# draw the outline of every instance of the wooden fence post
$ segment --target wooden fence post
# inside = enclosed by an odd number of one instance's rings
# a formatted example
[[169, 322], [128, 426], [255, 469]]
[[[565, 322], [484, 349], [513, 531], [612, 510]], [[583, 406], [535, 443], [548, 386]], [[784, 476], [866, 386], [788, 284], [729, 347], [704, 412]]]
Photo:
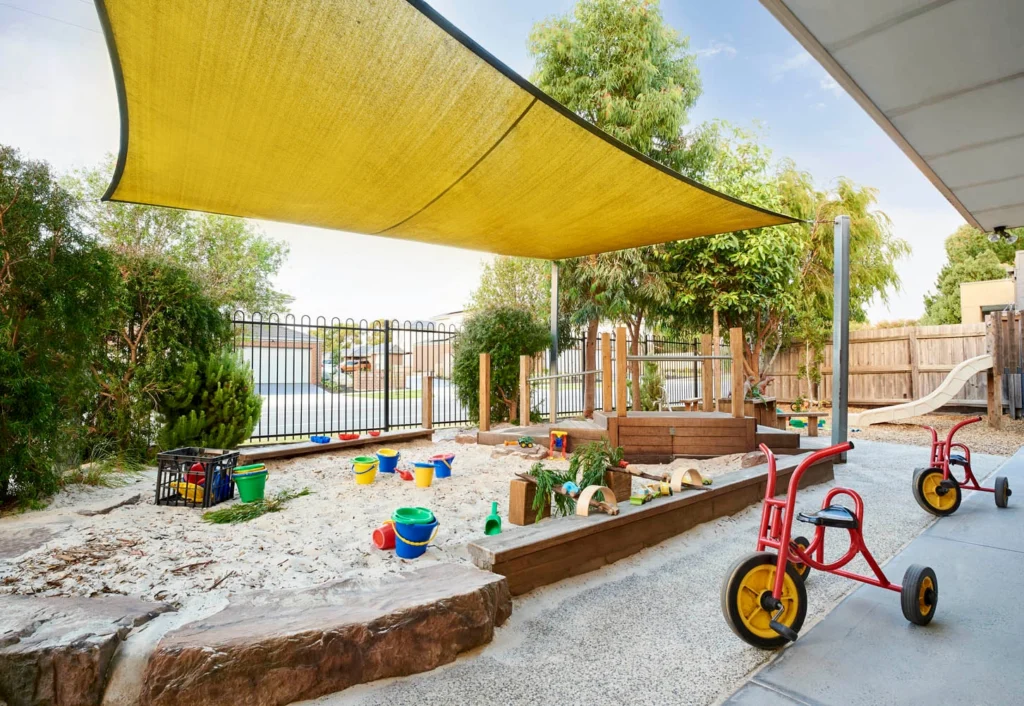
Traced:
[[614, 374], [612, 364], [611, 338], [608, 332], [601, 334], [602, 384], [602, 410], [606, 413], [610, 413], [614, 410], [613, 401], [613, 384]]
[[732, 369], [731, 373], [732, 383], [732, 415], [735, 419], [744, 417], [745, 377], [743, 362], [744, 347], [743, 342], [743, 328], [730, 328], [730, 345], [732, 361]]
[[989, 426], [996, 429], [1001, 428], [1002, 410], [1002, 370], [1003, 358], [1000, 348], [1001, 314], [989, 314], [987, 318], [986, 345], [987, 352], [993, 357], [993, 366], [986, 373], [986, 393], [987, 419]]
[[[713, 399], [716, 411], [722, 411], [719, 407], [719, 400], [724, 394], [724, 390], [721, 389], [722, 380], [721, 371], [721, 361], [716, 359], [713, 363], [712, 367], [713, 371]], [[716, 307], [713, 311], [713, 327], [712, 331], [713, 349], [713, 355], [718, 356], [721, 354], [721, 345], [719, 321], [718, 311]]]
[[[713, 372], [713, 366], [715, 361], [705, 359], [701, 362], [703, 411], [708, 412], [713, 411], [713, 397], [714, 393]], [[711, 356], [713, 348], [711, 334], [704, 334], [701, 338], [701, 355], [706, 356]]]
[[519, 423], [524, 426], [530, 424], [531, 401], [530, 396], [531, 390], [529, 382], [529, 377], [531, 370], [531, 356], [527, 355], [520, 355], [520, 362], [519, 410]]
[[914, 327], [909, 330], [908, 339], [909, 359], [911, 367], [910, 376], [910, 384], [909, 399], [913, 400], [919, 397], [921, 392], [920, 375], [920, 350], [917, 333], [917, 328]]
[[615, 381], [616, 389], [616, 403], [617, 417], [626, 417], [628, 412], [627, 397], [627, 335], [625, 327], [618, 327], [616, 331], [616, 358], [615, 363], [616, 377]]
[[425, 429], [433, 429], [433, 375], [429, 373], [421, 377], [421, 426]]
[[490, 425], [490, 386], [491, 362], [489, 353], [481, 353], [479, 357], [479, 431], [489, 431]]

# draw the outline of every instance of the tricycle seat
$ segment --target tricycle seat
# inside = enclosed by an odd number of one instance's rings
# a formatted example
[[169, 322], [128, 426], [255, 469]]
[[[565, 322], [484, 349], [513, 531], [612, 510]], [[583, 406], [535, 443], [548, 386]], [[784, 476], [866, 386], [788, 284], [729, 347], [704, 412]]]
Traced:
[[964, 467], [968, 466], [966, 458], [962, 455], [956, 454], [951, 454], [949, 457], [949, 465], [956, 465]]
[[799, 521], [821, 526], [853, 529], [857, 529], [859, 526], [857, 519], [853, 512], [844, 506], [833, 504], [819, 510], [812, 514], [799, 513], [797, 517]]

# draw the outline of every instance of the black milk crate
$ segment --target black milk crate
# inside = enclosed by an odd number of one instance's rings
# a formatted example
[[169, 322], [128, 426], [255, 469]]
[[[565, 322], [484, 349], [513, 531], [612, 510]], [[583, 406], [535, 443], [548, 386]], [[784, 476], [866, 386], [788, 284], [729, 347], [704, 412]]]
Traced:
[[[235, 491], [233, 472], [239, 457], [239, 451], [186, 447], [158, 454], [158, 469], [156, 493], [156, 504], [207, 508], [233, 498]], [[193, 472], [192, 467], [197, 463], [202, 464], [203, 470]]]

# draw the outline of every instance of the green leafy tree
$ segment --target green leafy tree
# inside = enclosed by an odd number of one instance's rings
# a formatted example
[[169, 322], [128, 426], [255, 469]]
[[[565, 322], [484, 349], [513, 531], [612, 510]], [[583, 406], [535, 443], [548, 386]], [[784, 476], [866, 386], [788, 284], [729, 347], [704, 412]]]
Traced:
[[530, 313], [537, 321], [546, 322], [550, 317], [550, 300], [551, 264], [543, 260], [506, 256], [497, 256], [493, 262], [485, 264], [483, 269], [478, 287], [472, 294], [468, 306], [470, 310], [479, 310], [503, 307], [519, 308]]
[[[1016, 246], [1001, 239], [994, 243], [989, 240], [988, 236], [977, 229], [965, 224], [946, 239], [945, 244], [947, 259], [937, 278], [934, 291], [925, 296], [925, 313], [921, 323], [928, 325], [961, 323], [961, 310], [960, 283], [1004, 279], [1007, 275], [1006, 271], [1000, 264], [1013, 264]], [[1024, 227], [1009, 231], [1019, 238], [1024, 237]]]
[[200, 365], [223, 348], [229, 339], [230, 329], [226, 316], [187, 270], [162, 258], [121, 255], [118, 259], [119, 281], [113, 292], [115, 311], [114, 324], [108, 329], [102, 353], [90, 368], [99, 390], [90, 418], [95, 445], [114, 446], [125, 460], [138, 461], [148, 457], [150, 444], [156, 439], [155, 416], [162, 398], [180, 382], [190, 365]]
[[109, 313], [108, 293], [114, 286], [116, 273], [107, 254], [75, 225], [76, 198], [58, 185], [47, 164], [23, 159], [16, 150], [0, 145], [0, 503], [15, 498], [24, 503], [33, 503], [58, 489], [63, 461], [73, 460], [82, 434], [82, 413], [94, 390], [87, 366], [99, 353]]
[[460, 401], [468, 408], [471, 419], [478, 420], [480, 415], [478, 395], [479, 387], [479, 354], [491, 353], [491, 417], [492, 421], [514, 420], [517, 414], [519, 371], [519, 356], [534, 355], [550, 346], [550, 337], [547, 327], [524, 310], [506, 307], [479, 311], [467, 320], [455, 343], [452, 382], [456, 387]]
[[[716, 129], [713, 125], [685, 133], [689, 113], [703, 90], [695, 57], [688, 49], [688, 41], [664, 22], [657, 0], [579, 0], [572, 13], [535, 24], [528, 45], [537, 65], [532, 80], [563, 105], [628, 146], [670, 168], [700, 179], [712, 160]], [[632, 334], [634, 355], [644, 320], [667, 295], [656, 265], [656, 247], [580, 258], [575, 263], [562, 263], [564, 299], [573, 313], [572, 323], [585, 329], [585, 369], [596, 369], [596, 338], [601, 318], [625, 322]], [[588, 416], [594, 411], [595, 377], [584, 377], [584, 413]], [[639, 373], [633, 370], [633, 399], [639, 404]]]
[[866, 308], [876, 295], [884, 298], [900, 284], [894, 264], [910, 252], [907, 243], [893, 235], [888, 217], [875, 209], [878, 192], [841, 178], [832, 190], [818, 190], [807, 173], [799, 172], [790, 161], [774, 166], [770, 151], [759, 144], [753, 134], [722, 124], [719, 132], [721, 140], [714, 165], [709, 171], [709, 185], [749, 202], [807, 220], [803, 223], [732, 233], [667, 244], [663, 262], [673, 294], [671, 304], [662, 311], [668, 328], [686, 331], [709, 330], [715, 309], [724, 327], [743, 327], [745, 334], [745, 374], [759, 382], [765, 379], [783, 343], [795, 336], [811, 340], [813, 349], [831, 329], [832, 304], [833, 222], [836, 215], [851, 216], [851, 318], [856, 321], [866, 320]]
[[219, 448], [232, 448], [249, 438], [260, 416], [263, 399], [255, 394], [251, 369], [235, 354], [228, 349], [208, 357], [202, 367], [195, 361], [187, 363], [175, 377], [170, 388], [162, 397], [159, 405], [163, 424], [159, 438], [159, 446], [164, 449], [192, 446]]
[[1007, 274], [995, 252], [987, 249], [974, 257], [967, 257], [962, 260], [949, 262], [942, 268], [936, 285], [937, 291], [925, 296], [925, 313], [921, 323], [927, 325], [956, 324], [961, 322], [961, 298], [960, 287], [961, 283], [1001, 279], [1005, 279]]
[[94, 233], [116, 255], [130, 259], [161, 258], [184, 268], [218, 306], [249, 311], [274, 312], [285, 310], [290, 298], [273, 288], [272, 282], [287, 257], [287, 246], [265, 236], [255, 226], [240, 218], [136, 204], [100, 201], [113, 172], [113, 159], [108, 159], [102, 166], [76, 172], [64, 182], [67, 188], [81, 199], [84, 207], [81, 213], [83, 230]]

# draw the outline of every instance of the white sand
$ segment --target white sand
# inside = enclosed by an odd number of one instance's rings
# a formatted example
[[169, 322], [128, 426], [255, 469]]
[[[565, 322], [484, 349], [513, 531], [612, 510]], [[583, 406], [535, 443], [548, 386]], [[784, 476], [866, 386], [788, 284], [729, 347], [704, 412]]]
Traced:
[[[509, 480], [518, 472], [527, 472], [534, 461], [513, 457], [491, 458], [492, 447], [422, 440], [393, 446], [402, 452], [401, 468], [439, 453], [455, 453], [452, 478], [435, 479], [431, 488], [419, 488], [395, 475], [379, 473], [371, 486], [356, 486], [351, 468], [352, 457], [376, 452], [376, 445], [352, 452], [305, 456], [269, 464], [268, 496], [285, 489], [309, 488], [314, 494], [290, 501], [283, 511], [236, 525], [213, 525], [201, 521], [202, 509], [155, 506], [150, 483], [136, 485], [130, 492], [142, 492], [141, 503], [117, 508], [108, 514], [85, 517], [72, 512], [76, 506], [90, 501], [95, 494], [79, 491], [62, 494], [48, 510], [71, 518], [71, 527], [41, 547], [17, 558], [0, 560], [0, 592], [43, 595], [92, 595], [98, 593], [120, 593], [187, 606], [248, 590], [305, 587], [346, 576], [375, 576], [439, 561], [470, 562], [466, 544], [483, 536], [483, 525], [492, 501], [497, 501], [505, 532], [518, 529], [507, 521]], [[419, 560], [407, 561], [371, 545], [371, 532], [401, 506], [428, 506], [441, 522], [435, 542]], [[693, 462], [710, 477], [738, 467], [738, 456]], [[567, 460], [546, 460], [551, 467], [567, 468]], [[665, 471], [666, 466], [650, 466], [653, 472]]]

